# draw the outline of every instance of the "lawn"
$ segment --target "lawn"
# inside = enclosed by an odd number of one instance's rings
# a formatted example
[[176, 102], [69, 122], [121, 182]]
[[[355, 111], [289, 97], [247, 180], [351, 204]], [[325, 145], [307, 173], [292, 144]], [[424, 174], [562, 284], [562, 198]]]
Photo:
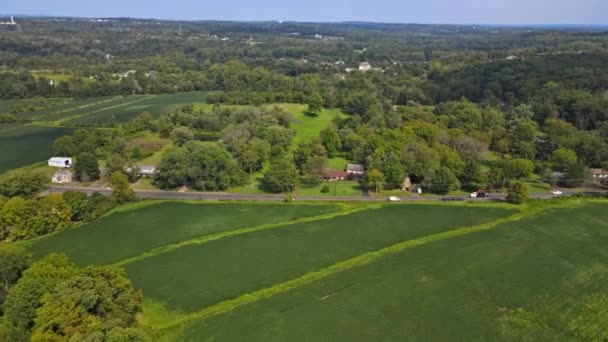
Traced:
[[283, 282], [306, 273], [329, 266], [340, 261], [403, 241], [444, 231], [459, 227], [470, 226], [504, 217], [513, 212], [507, 209], [466, 206], [413, 205], [394, 205], [376, 209], [368, 209], [348, 215], [234, 236], [202, 244], [187, 246], [128, 264], [125, 267], [136, 287], [141, 287], [147, 298], [161, 303], [170, 310], [190, 312], [278, 283]]
[[100, 220], [84, 226], [40, 239], [32, 243], [30, 249], [36, 258], [54, 252], [64, 252], [80, 265], [112, 263], [146, 252], [154, 248], [186, 240], [224, 231], [292, 220], [303, 217], [317, 215], [335, 211], [338, 207], [333, 205], [252, 204], [160, 202], [146, 205], [140, 208], [138, 204], [114, 213]]
[[578, 208], [554, 210], [542, 215], [502, 224], [493, 229], [434, 242], [386, 256], [373, 263], [343, 271], [316, 282], [193, 324], [186, 328], [177, 328], [170, 339], [184, 341], [232, 341], [236, 340], [259, 341], [295, 340], [320, 341], [602, 341], [608, 338], [608, 234], [608, 216], [605, 203], [589, 204]]
[[53, 152], [52, 145], [55, 139], [66, 134], [70, 134], [74, 129], [66, 128], [24, 126], [0, 132], [0, 145], [1, 149], [0, 158], [0, 173], [4, 172], [8, 170], [21, 167], [45, 160], [51, 157]]

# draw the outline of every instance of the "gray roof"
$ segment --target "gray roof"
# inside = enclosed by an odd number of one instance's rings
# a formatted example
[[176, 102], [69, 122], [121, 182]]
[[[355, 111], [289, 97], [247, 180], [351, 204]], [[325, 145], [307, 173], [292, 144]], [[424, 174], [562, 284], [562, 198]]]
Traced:
[[364, 170], [364, 166], [360, 164], [347, 164], [346, 170], [348, 171], [355, 172], [363, 172]]

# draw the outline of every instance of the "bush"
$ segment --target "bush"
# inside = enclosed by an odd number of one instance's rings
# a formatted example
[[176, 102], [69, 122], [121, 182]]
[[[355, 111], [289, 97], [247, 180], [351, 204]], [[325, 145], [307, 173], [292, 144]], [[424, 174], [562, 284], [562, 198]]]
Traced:
[[514, 182], [509, 186], [506, 199], [508, 203], [519, 204], [523, 204], [528, 198], [528, 192], [526, 187], [523, 183], [519, 182]]
[[321, 193], [329, 193], [330, 191], [330, 189], [328, 185], [324, 185], [321, 190]]

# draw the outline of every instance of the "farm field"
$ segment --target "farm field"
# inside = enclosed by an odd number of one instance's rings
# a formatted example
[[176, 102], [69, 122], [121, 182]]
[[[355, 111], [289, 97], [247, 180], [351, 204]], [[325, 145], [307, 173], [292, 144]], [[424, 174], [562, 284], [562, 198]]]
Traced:
[[[448, 206], [412, 205], [408, 206], [388, 206], [378, 209], [371, 209], [323, 220], [290, 225], [279, 229], [264, 230], [251, 234], [244, 234], [203, 244], [188, 246], [128, 264], [126, 268], [135, 285], [142, 288], [149, 298], [162, 303], [168, 309], [183, 312], [191, 312], [255, 290], [283, 282], [314, 270], [327, 267], [339, 261], [391, 245], [398, 242], [444, 231], [455, 227], [475, 225], [509, 215], [511, 210]], [[453, 218], [449, 222], [438, 213]], [[175, 288], [181, 288], [176, 293]]]
[[52, 145], [54, 140], [62, 135], [69, 134], [74, 130], [70, 128], [48, 127], [26, 126], [17, 127], [13, 126], [4, 130], [0, 130], [0, 146], [2, 151], [0, 154], [0, 173], [16, 168], [21, 167], [48, 159], [52, 154]]
[[246, 338], [250, 341], [289, 340], [337, 341], [403, 340], [448, 341], [458, 340], [513, 341], [600, 341], [608, 338], [608, 251], [605, 247], [608, 242], [608, 216], [605, 211], [606, 202], [596, 203], [580, 203], [575, 207], [550, 210], [518, 221], [504, 222], [491, 229], [440, 240], [387, 255], [372, 263], [340, 272], [315, 282], [207, 319], [197, 321], [189, 326], [176, 328], [167, 340], [201, 340], [228, 341]]
[[189, 92], [183, 93], [156, 95], [141, 95], [104, 97], [78, 100], [68, 104], [55, 106], [27, 113], [18, 114], [23, 118], [38, 122], [59, 124], [71, 126], [78, 126], [96, 124], [108, 124], [114, 122], [125, 122], [132, 119], [142, 112], [147, 111], [154, 116], [158, 117], [176, 107], [206, 101], [207, 92]]
[[112, 263], [141, 254], [155, 248], [230, 230], [294, 220], [303, 217], [326, 214], [339, 209], [338, 205], [313, 205], [291, 206], [276, 204], [199, 204], [179, 202], [145, 202], [141, 208], [119, 211], [107, 216], [102, 220], [89, 224], [77, 229], [70, 230], [35, 241], [30, 248], [36, 258], [53, 252], [64, 252], [80, 265]]

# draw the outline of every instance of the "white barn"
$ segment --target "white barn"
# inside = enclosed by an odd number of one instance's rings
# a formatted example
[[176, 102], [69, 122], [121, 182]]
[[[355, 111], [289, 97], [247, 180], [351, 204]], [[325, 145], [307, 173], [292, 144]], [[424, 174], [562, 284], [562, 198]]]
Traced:
[[64, 157], [54, 157], [48, 160], [48, 166], [62, 168], [68, 168], [72, 166], [72, 158]]

